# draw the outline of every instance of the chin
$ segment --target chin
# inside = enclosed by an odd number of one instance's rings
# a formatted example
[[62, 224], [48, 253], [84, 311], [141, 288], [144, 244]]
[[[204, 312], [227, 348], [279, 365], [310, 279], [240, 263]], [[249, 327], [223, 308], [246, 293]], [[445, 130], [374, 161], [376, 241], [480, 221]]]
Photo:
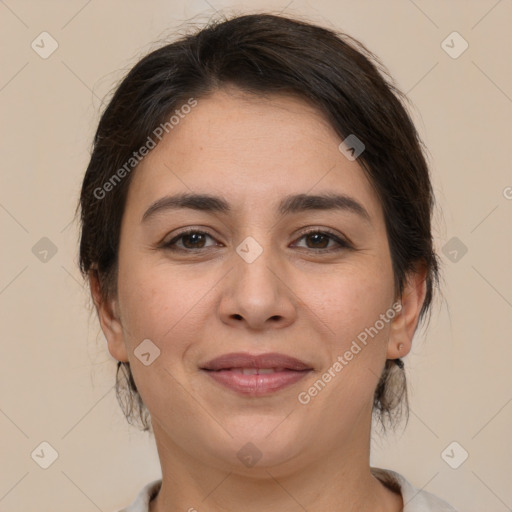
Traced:
[[[236, 466], [237, 471], [242, 470], [245, 474], [248, 469], [253, 473], [258, 469], [269, 469], [287, 465], [304, 451], [306, 440], [301, 436], [299, 426], [291, 423], [290, 419], [284, 419], [282, 415], [278, 417], [272, 416], [250, 415], [227, 423], [226, 428], [234, 438], [225, 437], [224, 453], [219, 455], [224, 459], [228, 458]], [[268, 478], [268, 473], [263, 474]]]

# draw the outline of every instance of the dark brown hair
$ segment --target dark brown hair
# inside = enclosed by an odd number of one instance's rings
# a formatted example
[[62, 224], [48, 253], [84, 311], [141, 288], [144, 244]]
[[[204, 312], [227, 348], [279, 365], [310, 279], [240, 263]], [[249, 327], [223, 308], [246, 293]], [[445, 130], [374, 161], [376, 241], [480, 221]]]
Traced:
[[[420, 312], [420, 322], [430, 310], [434, 289], [439, 280], [438, 260], [433, 245], [431, 221], [434, 198], [423, 146], [404, 104], [405, 99], [376, 57], [361, 44], [347, 35], [300, 20], [268, 14], [254, 14], [213, 21], [203, 28], [149, 53], [133, 67], [119, 85], [101, 117], [94, 139], [92, 154], [84, 177], [79, 205], [81, 209], [80, 269], [85, 277], [96, 272], [104, 299], [115, 296], [117, 288], [117, 262], [121, 222], [128, 188], [133, 174], [126, 165], [160, 125], [164, 124], [175, 110], [192, 98], [199, 99], [228, 84], [250, 93], [262, 96], [278, 93], [298, 95], [325, 115], [342, 139], [354, 133], [366, 148], [358, 160], [378, 195], [383, 209], [394, 273], [396, 298], [401, 296], [408, 273], [416, 272], [418, 263], [426, 270], [426, 296]], [[387, 360], [374, 396], [374, 411], [383, 425], [386, 418], [392, 424], [403, 408], [408, 412], [407, 390], [404, 371], [391, 360]], [[139, 419], [144, 430], [150, 429], [150, 418], [139, 394], [128, 363], [118, 362], [116, 385], [118, 399], [128, 420]], [[111, 178], [124, 166], [122, 178], [113, 183]], [[105, 184], [110, 181], [113, 186], [106, 192]]]

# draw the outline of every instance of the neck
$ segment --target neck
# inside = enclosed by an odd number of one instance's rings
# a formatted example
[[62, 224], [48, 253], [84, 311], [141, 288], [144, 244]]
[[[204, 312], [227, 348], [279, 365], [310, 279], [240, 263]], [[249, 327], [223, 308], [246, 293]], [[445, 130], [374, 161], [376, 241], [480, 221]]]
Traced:
[[319, 455], [314, 462], [307, 464], [295, 460], [277, 466], [267, 467], [255, 466], [246, 472], [235, 468], [213, 466], [192, 456], [170, 440], [156, 422], [153, 427], [162, 469], [162, 485], [158, 494], [150, 503], [150, 512], [168, 512], [172, 510], [181, 510], [191, 512], [225, 512], [235, 510], [250, 512], [272, 511], [289, 512], [304, 510], [311, 512], [322, 512], [329, 510], [339, 512], [358, 512], [363, 509], [375, 512], [402, 512], [403, 502], [401, 496], [387, 487], [371, 473], [369, 463], [370, 431], [367, 436], [357, 435], [358, 439], [349, 439], [342, 445]]

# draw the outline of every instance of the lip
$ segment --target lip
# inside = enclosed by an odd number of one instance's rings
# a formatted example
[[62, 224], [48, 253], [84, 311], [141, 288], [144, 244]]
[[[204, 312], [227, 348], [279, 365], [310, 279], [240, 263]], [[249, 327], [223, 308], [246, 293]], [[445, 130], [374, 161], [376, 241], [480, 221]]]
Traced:
[[[296, 383], [312, 371], [312, 367], [296, 358], [277, 353], [269, 353], [257, 355], [252, 355], [248, 353], [232, 353], [222, 355], [204, 364], [201, 368], [206, 374], [220, 384], [241, 394], [252, 396], [262, 396], [269, 395]], [[274, 369], [274, 373], [258, 373], [263, 369]], [[251, 374], [242, 374], [242, 369], [251, 370], [257, 373]]]

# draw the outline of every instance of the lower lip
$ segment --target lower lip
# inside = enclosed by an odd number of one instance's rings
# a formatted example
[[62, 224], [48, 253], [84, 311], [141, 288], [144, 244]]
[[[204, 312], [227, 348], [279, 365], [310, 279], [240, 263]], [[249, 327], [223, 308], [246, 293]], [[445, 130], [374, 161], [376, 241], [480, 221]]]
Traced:
[[297, 371], [289, 370], [267, 374], [246, 375], [228, 370], [212, 371], [204, 370], [207, 374], [217, 382], [241, 394], [252, 396], [262, 396], [271, 394], [295, 383], [304, 378], [311, 371]]

